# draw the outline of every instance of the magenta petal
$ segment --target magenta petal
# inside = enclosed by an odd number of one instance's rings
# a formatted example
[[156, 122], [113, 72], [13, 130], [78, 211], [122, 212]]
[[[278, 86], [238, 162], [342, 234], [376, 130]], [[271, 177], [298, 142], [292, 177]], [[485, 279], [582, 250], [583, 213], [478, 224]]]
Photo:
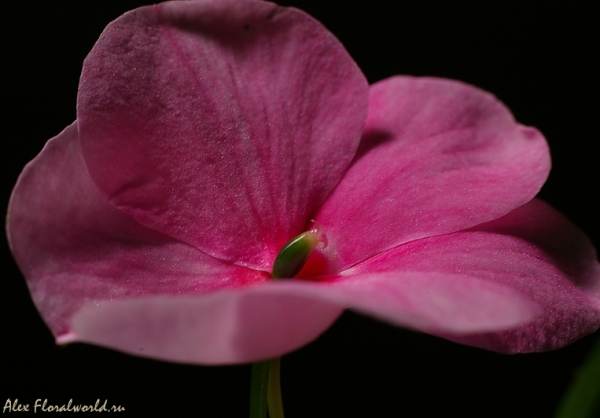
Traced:
[[328, 238], [330, 256], [338, 258], [338, 268], [345, 268], [376, 253], [415, 239], [453, 232], [495, 219], [532, 199], [545, 181], [550, 167], [549, 152], [544, 138], [537, 130], [517, 124], [506, 107], [490, 94], [460, 82], [441, 79], [404, 77], [399, 76], [381, 81], [371, 87], [369, 114], [357, 158], [344, 178], [319, 211], [316, 218]]
[[208, 364], [244, 363], [278, 356], [294, 350], [310, 342], [331, 326], [344, 309], [340, 305], [313, 296], [312, 292], [301, 292], [304, 283], [284, 283], [272, 281], [266, 284], [233, 291], [222, 291], [199, 297], [170, 297], [140, 298], [93, 306], [89, 305], [75, 316], [73, 323], [74, 335], [64, 341], [74, 340], [97, 344], [139, 355], [182, 362]]
[[78, 117], [83, 153], [93, 180], [116, 206], [146, 226], [176, 238], [221, 259], [268, 271], [281, 245], [303, 230], [309, 214], [314, 212], [339, 181], [355, 153], [366, 117], [368, 86], [361, 72], [342, 46], [321, 24], [302, 12], [261, 1], [239, 0], [211, 0], [194, 2], [169, 2], [129, 12], [109, 25], [85, 61], [78, 95]]
[[77, 138], [77, 125], [73, 124], [47, 143], [42, 152], [24, 169], [13, 192], [8, 210], [7, 227], [11, 249], [26, 279], [34, 301], [47, 324], [59, 339], [71, 332], [71, 319], [82, 306], [104, 301], [153, 295], [170, 295], [203, 294], [217, 289], [236, 288], [263, 281], [265, 277], [259, 272], [225, 263], [203, 253], [192, 247], [144, 227], [109, 204], [106, 197], [100, 193], [90, 178], [84, 163]]
[[[508, 330], [480, 332], [457, 336], [451, 328], [426, 331], [460, 342], [496, 351], [511, 353], [548, 350], [561, 347], [597, 329], [600, 325], [600, 268], [593, 246], [580, 231], [557, 212], [541, 201], [535, 200], [502, 218], [466, 231], [411, 242], [380, 254], [356, 266], [343, 274], [388, 274], [392, 280], [400, 281], [404, 274], [415, 271], [436, 276], [441, 274], [462, 276], [462, 278], [478, 278], [512, 290], [540, 308], [539, 314], [526, 323]], [[465, 287], [459, 280], [445, 286]], [[424, 281], [424, 291], [437, 291]], [[522, 309], [520, 304], [515, 309]]]

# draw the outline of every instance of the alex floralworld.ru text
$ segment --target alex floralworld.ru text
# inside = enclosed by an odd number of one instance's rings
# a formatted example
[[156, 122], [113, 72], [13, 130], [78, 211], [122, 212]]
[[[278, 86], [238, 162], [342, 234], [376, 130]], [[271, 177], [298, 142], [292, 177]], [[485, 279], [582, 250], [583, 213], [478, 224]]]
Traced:
[[125, 411], [125, 408], [121, 406], [107, 406], [107, 399], [102, 404], [99, 398], [94, 404], [74, 404], [72, 399], [69, 399], [68, 403], [60, 405], [49, 403], [47, 399], [36, 399], [31, 409], [31, 404], [19, 403], [18, 399], [10, 400], [12, 399], [7, 399], [2, 409], [2, 413], [19, 412], [28, 412], [33, 411], [34, 413], [41, 412], [121, 412]]

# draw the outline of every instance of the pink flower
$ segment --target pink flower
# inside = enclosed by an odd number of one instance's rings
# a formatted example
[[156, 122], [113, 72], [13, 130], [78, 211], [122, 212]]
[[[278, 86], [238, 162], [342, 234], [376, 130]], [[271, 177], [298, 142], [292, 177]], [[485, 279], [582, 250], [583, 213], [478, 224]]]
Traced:
[[[59, 342], [82, 341], [166, 360], [196, 363], [238, 363], [273, 357], [307, 344], [327, 329], [347, 307], [401, 326], [500, 352], [540, 351], [559, 347], [597, 329], [600, 324], [600, 268], [593, 247], [579, 230], [546, 204], [534, 198], [547, 177], [551, 165], [545, 140], [537, 130], [517, 124], [507, 109], [492, 96], [464, 83], [434, 78], [393, 77], [371, 86], [337, 40], [304, 12], [254, 0], [207, 0], [166, 3], [134, 10], [109, 25], [85, 61], [78, 94], [77, 121], [52, 140], [25, 169], [14, 190], [9, 208], [7, 229], [13, 253], [28, 282], [34, 301]], [[274, 280], [269, 276], [276, 256], [287, 240], [316, 225], [325, 239], [295, 280]]]

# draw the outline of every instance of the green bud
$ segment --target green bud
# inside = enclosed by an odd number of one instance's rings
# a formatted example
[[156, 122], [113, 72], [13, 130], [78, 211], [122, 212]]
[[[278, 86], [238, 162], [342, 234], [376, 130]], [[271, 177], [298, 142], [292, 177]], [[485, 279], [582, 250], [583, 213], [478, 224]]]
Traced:
[[324, 238], [321, 232], [317, 228], [305, 232], [295, 237], [283, 246], [276, 258], [273, 266], [272, 275], [273, 279], [290, 278], [295, 277], [302, 269], [312, 252], [320, 242], [324, 242]]

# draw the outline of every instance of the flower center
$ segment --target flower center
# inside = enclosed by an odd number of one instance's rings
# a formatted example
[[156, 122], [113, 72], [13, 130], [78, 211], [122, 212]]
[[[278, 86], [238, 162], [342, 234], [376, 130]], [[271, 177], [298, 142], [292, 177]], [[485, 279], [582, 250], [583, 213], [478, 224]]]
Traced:
[[326, 239], [324, 234], [315, 225], [311, 230], [304, 232], [287, 242], [279, 252], [275, 260], [272, 271], [272, 277], [275, 279], [290, 279], [296, 276], [302, 269], [310, 255], [317, 246], [322, 243], [326, 246]]

